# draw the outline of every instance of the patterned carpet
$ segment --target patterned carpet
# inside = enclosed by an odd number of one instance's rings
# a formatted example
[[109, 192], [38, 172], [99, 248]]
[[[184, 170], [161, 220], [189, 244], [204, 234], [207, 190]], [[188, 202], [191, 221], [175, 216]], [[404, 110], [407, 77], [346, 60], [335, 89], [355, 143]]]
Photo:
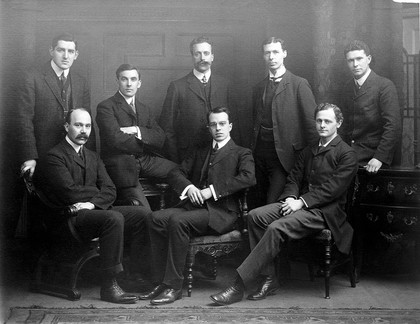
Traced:
[[40, 323], [44, 324], [77, 323], [259, 323], [263, 324], [270, 323], [319, 323], [342, 324], [351, 323], [355, 324], [364, 323], [386, 323], [405, 324], [420, 323], [420, 310], [384, 309], [335, 309], [267, 308], [251, 309], [222, 307], [208, 308], [149, 308], [145, 307], [133, 309], [92, 309], [88, 308], [68, 309], [13, 308], [9, 318], [5, 323], [29, 323], [33, 324]]

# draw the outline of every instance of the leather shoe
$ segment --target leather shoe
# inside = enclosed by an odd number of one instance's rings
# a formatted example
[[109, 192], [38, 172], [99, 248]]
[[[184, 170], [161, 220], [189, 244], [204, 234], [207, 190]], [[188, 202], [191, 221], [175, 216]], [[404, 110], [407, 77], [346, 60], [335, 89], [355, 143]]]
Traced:
[[162, 293], [167, 287], [167, 286], [163, 284], [160, 284], [156, 286], [150, 291], [148, 293], [142, 294], [138, 296], [140, 300], [146, 300], [153, 299]]
[[279, 284], [274, 276], [267, 276], [257, 289], [253, 294], [248, 295], [247, 299], [250, 300], [260, 300], [264, 299], [268, 296], [270, 295], [274, 295], [274, 292], [279, 288]]
[[243, 283], [237, 281], [235, 283], [224, 290], [216, 294], [210, 296], [210, 299], [214, 302], [219, 305], [229, 305], [242, 300], [244, 293], [244, 287]]
[[106, 284], [101, 286], [100, 294], [101, 300], [114, 303], [125, 304], [134, 304], [138, 300], [137, 296], [125, 293], [118, 284], [115, 278], [111, 280]]
[[182, 298], [182, 289], [177, 290], [169, 287], [167, 289], [160, 294], [156, 298], [152, 299], [150, 303], [153, 305], [160, 305], [172, 303], [177, 300]]

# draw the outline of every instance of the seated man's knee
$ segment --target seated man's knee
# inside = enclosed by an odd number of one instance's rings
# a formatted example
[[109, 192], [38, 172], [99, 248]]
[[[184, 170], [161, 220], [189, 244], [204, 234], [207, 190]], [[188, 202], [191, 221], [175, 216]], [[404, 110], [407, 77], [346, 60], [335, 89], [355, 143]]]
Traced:
[[124, 228], [124, 224], [125, 220], [124, 216], [119, 212], [117, 211], [109, 210], [104, 212], [104, 220], [106, 223], [111, 225], [115, 227]]

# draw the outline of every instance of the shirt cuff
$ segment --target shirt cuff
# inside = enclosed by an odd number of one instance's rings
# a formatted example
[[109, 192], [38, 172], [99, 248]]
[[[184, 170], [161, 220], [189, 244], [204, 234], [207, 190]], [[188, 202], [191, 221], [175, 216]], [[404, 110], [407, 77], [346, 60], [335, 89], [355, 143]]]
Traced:
[[299, 198], [304, 204], [307, 209], [308, 207], [308, 206], [306, 202], [303, 198], [304, 197], [299, 197]]
[[195, 185], [191, 184], [187, 186], [182, 192], [179, 198], [180, 200], [184, 200], [188, 198], [188, 196], [186, 194], [191, 187]]
[[142, 139], [141, 134], [140, 128], [137, 126], [135, 126], [137, 130], [137, 134], [136, 136], [140, 141]]
[[217, 201], [218, 199], [216, 193], [212, 184], [210, 185], [209, 186], [209, 187], [212, 193], [214, 200]]

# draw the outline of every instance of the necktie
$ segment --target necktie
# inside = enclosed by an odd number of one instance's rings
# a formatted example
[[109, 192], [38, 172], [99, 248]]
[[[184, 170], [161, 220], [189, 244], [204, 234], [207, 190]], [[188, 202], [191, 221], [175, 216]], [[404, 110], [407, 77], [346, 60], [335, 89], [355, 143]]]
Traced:
[[282, 74], [281, 76], [277, 77], [270, 77], [270, 81], [272, 81], [276, 83], [280, 82], [283, 76]]
[[130, 105], [134, 113], [136, 114], [136, 109], [134, 103], [134, 98], [130, 103]]
[[84, 160], [83, 155], [82, 146], [81, 146], [78, 153], [79, 157], [83, 160]]
[[64, 73], [63, 71], [59, 78], [60, 80], [61, 85], [61, 89], [63, 90], [66, 82], [66, 78], [64, 74]]
[[218, 148], [219, 150], [218, 144], [217, 142], [213, 148], [213, 153], [217, 152]]
[[205, 74], [201, 80], [204, 86], [204, 88], [207, 84], [207, 80]]

